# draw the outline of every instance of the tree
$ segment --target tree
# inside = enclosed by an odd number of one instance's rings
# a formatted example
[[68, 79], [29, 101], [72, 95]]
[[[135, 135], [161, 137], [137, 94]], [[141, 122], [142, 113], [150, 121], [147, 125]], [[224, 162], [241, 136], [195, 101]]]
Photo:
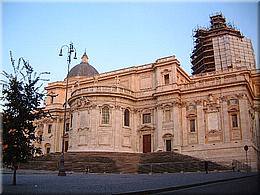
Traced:
[[17, 66], [15, 66], [15, 61], [13, 60], [11, 50], [10, 53], [10, 58], [13, 69], [13, 73], [9, 74], [4, 71], [2, 73], [6, 79], [2, 83], [2, 95], [1, 99], [3, 100], [3, 114], [2, 118], [3, 124], [3, 166], [14, 169], [13, 178], [13, 185], [16, 185], [16, 172], [19, 166], [19, 163], [26, 162], [32, 157], [34, 153], [39, 151], [39, 149], [34, 147], [33, 141], [36, 139], [35, 134], [35, 128], [34, 121], [42, 117], [44, 113], [41, 103], [44, 97], [44, 93], [40, 92], [42, 84], [46, 79], [41, 79], [42, 74], [49, 74], [46, 72], [37, 74], [27, 60], [26, 62], [22, 57], [18, 61]]

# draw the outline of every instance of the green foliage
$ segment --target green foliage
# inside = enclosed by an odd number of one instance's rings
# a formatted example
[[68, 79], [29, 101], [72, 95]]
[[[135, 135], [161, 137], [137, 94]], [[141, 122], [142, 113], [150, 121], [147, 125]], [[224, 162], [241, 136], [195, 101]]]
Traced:
[[35, 73], [29, 63], [22, 58], [18, 60], [17, 66], [16, 67], [10, 51], [11, 58], [11, 62], [13, 67], [13, 74], [9, 74], [5, 72], [1, 73], [6, 77], [5, 81], [2, 81], [3, 86], [2, 90], [3, 110], [3, 114], [2, 118], [3, 124], [3, 165], [16, 169], [19, 162], [25, 162], [35, 154], [40, 149], [34, 147], [33, 142], [36, 139], [35, 134], [35, 128], [34, 121], [44, 116], [43, 108], [41, 107], [41, 103], [44, 97], [44, 93], [40, 92], [43, 79], [41, 79], [41, 74], [47, 74], [46, 72], [39, 74]]

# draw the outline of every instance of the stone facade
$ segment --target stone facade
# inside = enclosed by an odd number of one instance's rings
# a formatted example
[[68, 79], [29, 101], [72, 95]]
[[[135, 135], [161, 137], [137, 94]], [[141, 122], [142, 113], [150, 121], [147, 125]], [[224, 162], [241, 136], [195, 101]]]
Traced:
[[[246, 164], [244, 145], [248, 146], [248, 164], [254, 169], [260, 168], [259, 162], [260, 131], [259, 127], [260, 119], [260, 72], [251, 64], [242, 64], [224, 69], [190, 76], [181, 68], [180, 63], [174, 55], [158, 59], [154, 63], [117, 70], [87, 77], [83, 76], [76, 76], [68, 77], [69, 81], [68, 100], [69, 107], [65, 127], [65, 151], [75, 152], [80, 151], [97, 151], [138, 153], [147, 152], [174, 151], [180, 153], [229, 165], [235, 160]], [[62, 144], [65, 90], [67, 77], [64, 81], [52, 82], [46, 88], [48, 95], [45, 102], [45, 109], [49, 116], [37, 122], [37, 135], [42, 137], [41, 145], [43, 153], [58, 152], [62, 151]]]
[[[259, 84], [259, 72], [245, 67], [193, 76], [188, 76], [180, 66], [179, 61], [173, 56], [159, 59], [154, 63], [101, 74], [91, 77], [75, 77], [69, 78], [69, 112], [66, 124], [65, 145], [66, 151], [96, 151], [131, 152], [153, 152], [170, 150], [193, 156], [229, 163], [233, 160], [245, 161], [244, 144], [249, 146], [249, 157], [251, 165], [255, 167], [260, 142], [259, 125], [260, 118], [259, 111], [259, 99], [260, 95]], [[64, 112], [63, 108], [66, 80], [58, 82], [50, 83], [46, 88], [49, 95], [46, 100], [46, 109], [50, 114], [50, 116], [38, 122], [38, 131], [43, 137], [42, 145], [44, 153], [61, 151]]]

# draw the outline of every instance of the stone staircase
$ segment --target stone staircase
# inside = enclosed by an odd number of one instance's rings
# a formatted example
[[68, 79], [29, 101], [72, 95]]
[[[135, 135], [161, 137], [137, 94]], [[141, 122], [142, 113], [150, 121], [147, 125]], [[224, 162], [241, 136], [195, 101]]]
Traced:
[[65, 166], [66, 170], [73, 171], [77, 171], [89, 173], [133, 173], [137, 172], [138, 168], [137, 165], [139, 161], [139, 156], [138, 154], [130, 153], [126, 153], [104, 152], [79, 152], [72, 153], [70, 152], [65, 154]]
[[[166, 173], [183, 172], [188, 172], [205, 171], [205, 160], [200, 159], [185, 155], [173, 152], [157, 152], [159, 153], [154, 153], [140, 154], [140, 161], [139, 166], [138, 173], [163, 173], [168, 172]], [[214, 162], [208, 161], [208, 169], [209, 171], [213, 171], [218, 170], [216, 171], [225, 170], [229, 170], [232, 168], [225, 166], [221, 165]]]
[[25, 169], [42, 170], [49, 170], [54, 171], [58, 170], [58, 162], [60, 157], [60, 153], [53, 153], [49, 154], [33, 158], [34, 159], [30, 160], [26, 163], [24, 163], [20, 164], [19, 168], [21, 169]]
[[[68, 152], [64, 154], [65, 163], [65, 167], [66, 171], [80, 172], [89, 173], [149, 173], [180, 172], [184, 172], [205, 171], [205, 165], [203, 160], [188, 156], [173, 152], [169, 152], [147, 153], [143, 154], [135, 153], [102, 152]], [[27, 163], [20, 165], [20, 169], [49, 170], [57, 171], [59, 166], [60, 153], [53, 153], [51, 154], [45, 155], [38, 157], [36, 157]], [[232, 168], [223, 166], [213, 162], [208, 162], [209, 171], [220, 170], [227, 170]]]

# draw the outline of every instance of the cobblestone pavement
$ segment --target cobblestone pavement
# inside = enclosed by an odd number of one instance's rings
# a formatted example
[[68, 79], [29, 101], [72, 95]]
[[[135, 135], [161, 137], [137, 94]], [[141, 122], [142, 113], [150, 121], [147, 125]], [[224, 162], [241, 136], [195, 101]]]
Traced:
[[154, 190], [161, 189], [161, 190], [174, 187], [218, 180], [237, 178], [255, 175], [258, 173], [228, 172], [213, 172], [206, 174], [201, 172], [193, 173], [178, 173], [156, 174], [149, 175], [147, 174], [94, 174], [72, 173], [67, 173], [67, 176], [57, 176], [57, 172], [31, 171], [18, 171], [17, 178], [17, 185], [12, 187], [12, 174], [9, 172], [2, 172], [2, 188], [4, 194], [112, 194], [136, 192], [150, 193]]

